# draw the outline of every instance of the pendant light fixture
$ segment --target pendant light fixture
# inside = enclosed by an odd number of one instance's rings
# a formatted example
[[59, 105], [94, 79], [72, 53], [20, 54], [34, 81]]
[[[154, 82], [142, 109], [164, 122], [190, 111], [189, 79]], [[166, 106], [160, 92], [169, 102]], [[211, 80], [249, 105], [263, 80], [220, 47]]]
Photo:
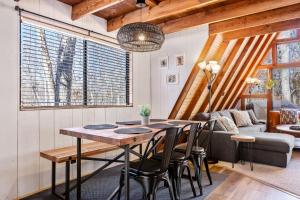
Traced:
[[[120, 29], [117, 35], [117, 39], [122, 49], [124, 49], [128, 51], [139, 52], [148, 52], [158, 50], [160, 49], [165, 39], [164, 35], [159, 26], [153, 24], [142, 22], [138, 22], [134, 23], [128, 24], [120, 28]], [[146, 5], [145, 0], [137, 0], [136, 6], [139, 7], [145, 7]]]

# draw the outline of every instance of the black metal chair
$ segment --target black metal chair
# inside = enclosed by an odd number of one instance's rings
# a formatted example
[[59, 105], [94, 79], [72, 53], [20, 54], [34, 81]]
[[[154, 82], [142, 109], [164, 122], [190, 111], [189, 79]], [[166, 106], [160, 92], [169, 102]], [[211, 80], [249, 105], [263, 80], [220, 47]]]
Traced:
[[[206, 122], [203, 127], [198, 129], [198, 132], [196, 137], [195, 138], [189, 159], [193, 164], [194, 166], [195, 172], [195, 176], [198, 186], [200, 190], [200, 195], [202, 196], [203, 195], [202, 182], [202, 171], [201, 171], [203, 164], [204, 163], [206, 170], [207, 175], [211, 186], [212, 184], [212, 180], [209, 169], [207, 155], [207, 151], [209, 147], [211, 142], [211, 138], [213, 131], [214, 126], [215, 124], [215, 120], [211, 120], [211, 121]], [[175, 147], [175, 151], [183, 153], [187, 151], [188, 149], [188, 143], [184, 143]], [[208, 132], [204, 135], [203, 133], [204, 131]]]
[[[196, 124], [188, 124], [184, 126], [178, 134], [176, 143], [176, 145], [179, 140], [184, 133], [185, 135], [185, 131], [184, 131], [186, 127], [190, 126], [187, 142], [186, 151], [183, 153], [174, 151], [171, 157], [169, 169], [170, 177], [172, 178], [173, 188], [175, 192], [175, 195], [176, 199], [180, 199], [181, 189], [181, 179], [185, 169], [187, 169], [188, 175], [188, 176], [192, 190], [194, 197], [197, 197], [196, 192], [194, 187], [193, 180], [191, 173], [191, 169], [189, 164], [189, 160], [194, 142], [196, 136], [199, 128], [199, 123], [194, 123]], [[153, 156], [154, 159], [158, 160], [162, 158], [162, 157], [161, 153], [158, 153]]]
[[[177, 128], [169, 128], [156, 133], [148, 143], [144, 154], [141, 160], [137, 160], [130, 163], [129, 177], [135, 180], [142, 186], [143, 190], [143, 199], [154, 200], [156, 199], [156, 193], [158, 186], [161, 181], [167, 182], [170, 194], [171, 200], [175, 199], [174, 193], [171, 181], [169, 177], [168, 169], [171, 157], [175, 144], [176, 139], [179, 129]], [[151, 156], [158, 145], [160, 145], [164, 140], [164, 145], [162, 155], [162, 160], [155, 160], [151, 159]], [[122, 169], [120, 179], [120, 184], [118, 194], [118, 200], [121, 196], [122, 187], [124, 186], [124, 169]], [[166, 132], [164, 136], [160, 135]], [[152, 147], [150, 148], [151, 143]]]

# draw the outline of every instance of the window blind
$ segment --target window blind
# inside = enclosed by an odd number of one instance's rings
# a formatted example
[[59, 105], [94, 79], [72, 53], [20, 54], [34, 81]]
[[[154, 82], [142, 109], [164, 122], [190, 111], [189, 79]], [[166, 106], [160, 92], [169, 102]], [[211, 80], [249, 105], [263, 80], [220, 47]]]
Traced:
[[131, 104], [130, 90], [131, 86], [130, 71], [130, 54], [120, 49], [92, 41], [53, 30], [22, 22], [21, 25], [21, 77], [20, 84], [21, 98], [20, 103], [22, 108], [53, 107], [94, 106], [126, 106]]

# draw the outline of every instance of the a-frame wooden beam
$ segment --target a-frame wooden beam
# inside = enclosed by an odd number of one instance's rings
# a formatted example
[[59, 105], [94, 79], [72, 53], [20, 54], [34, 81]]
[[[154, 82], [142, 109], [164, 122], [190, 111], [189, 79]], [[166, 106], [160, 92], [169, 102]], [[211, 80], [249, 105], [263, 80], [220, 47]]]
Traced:
[[214, 34], [221, 33], [238, 30], [242, 31], [247, 28], [260, 26], [268, 24], [290, 20], [294, 19], [299, 18], [300, 14], [300, 4], [296, 4], [294, 5], [280, 8], [263, 12], [250, 15], [236, 18], [223, 21], [210, 24], [209, 25], [209, 34]]
[[72, 20], [76, 20], [88, 14], [94, 13], [107, 8], [114, 5], [127, 0], [85, 0], [81, 2], [72, 6], [72, 13], [71, 18]]
[[220, 90], [217, 94], [214, 100], [212, 100], [212, 109], [213, 111], [216, 110], [217, 105], [220, 100], [225, 93], [226, 90], [230, 84], [232, 80], [231, 79], [239, 68], [241, 64], [245, 61], [245, 57], [249, 50], [252, 50], [253, 47], [256, 42], [255, 37], [251, 37], [248, 41], [236, 62], [228, 75], [228, 77], [225, 81], [221, 86]]
[[247, 37], [252, 37], [258, 35], [263, 35], [271, 33], [278, 32], [286, 30], [300, 28], [300, 18], [295, 19], [286, 21], [284, 21], [270, 24], [254, 27], [248, 28], [241, 30], [231, 31], [224, 33], [223, 32], [223, 36], [224, 40], [229, 40]]
[[156, 0], [147, 0], [145, 1], [148, 6], [153, 7], [159, 4], [158, 3]]
[[237, 85], [238, 86], [234, 92], [234, 94], [225, 107], [226, 108], [231, 108], [234, 104], [237, 98], [239, 98], [239, 95], [241, 91], [246, 83], [245, 82], [246, 78], [254, 71], [265, 53], [269, 48], [274, 39], [276, 34], [275, 33], [270, 35], [269, 34], [268, 38], [264, 43], [258, 54], [256, 56], [250, 67], [247, 71], [242, 77]]
[[203, 60], [204, 60], [215, 39], [216, 37], [216, 35], [212, 36], [209, 36], [204, 47], [199, 56], [196, 62], [193, 67], [191, 72], [180, 94], [169, 116], [169, 119], [175, 119], [190, 89], [200, 70], [199, 71], [198, 63]]
[[260, 55], [257, 55], [257, 57], [255, 61], [251, 67], [245, 75], [240, 83], [236, 94], [237, 94], [232, 100], [230, 105], [227, 107], [234, 107], [237, 103], [240, 97], [243, 93], [244, 92], [246, 87], [246, 83], [245, 81], [247, 77], [252, 75], [257, 71], [258, 67], [262, 60], [270, 49], [273, 41], [275, 40], [278, 34], [276, 33], [274, 33], [270, 39], [270, 40], [266, 46], [265, 46]]
[[155, 23], [160, 23], [166, 18], [179, 15], [183, 13], [192, 11], [209, 5], [224, 1], [225, 0], [185, 0], [184, 2], [181, 0], [169, 0], [167, 1], [163, 1], [159, 3], [159, 4], [152, 8], [147, 7], [140, 10], [137, 10], [124, 15], [112, 19], [108, 21], [107, 28], [108, 31], [113, 31], [127, 24], [140, 21], [144, 22]]
[[[222, 67], [220, 71], [217, 75], [215, 80], [213, 83], [211, 90], [212, 90], [212, 94], [215, 92], [220, 85], [219, 85], [224, 77], [226, 72], [230, 69], [229, 68], [237, 54], [241, 47], [245, 39], [239, 39], [236, 43], [229, 55], [226, 61]], [[209, 94], [208, 94], [206, 95], [205, 96], [203, 102], [200, 108], [197, 113], [202, 112], [204, 112], [209, 103]], [[228, 78], [230, 78], [229, 76]]]
[[208, 9], [203, 9], [198, 12], [194, 14], [179, 18], [178, 19], [170, 20], [160, 24], [160, 26], [165, 33], [170, 33], [177, 32], [184, 29], [204, 24], [209, 23], [217, 22], [238, 17], [244, 16], [275, 9], [300, 3], [300, 0], [283, 0], [285, 1], [277, 0], [261, 0], [257, 1], [249, 0], [243, 0], [232, 3], [225, 4], [221, 6], [215, 7]]
[[253, 56], [256, 56], [257, 52], [256, 48], [257, 49], [259, 49], [261, 45], [261, 42], [264, 41], [264, 36], [260, 36], [257, 41], [253, 49], [252, 50], [248, 55], [246, 60], [243, 65], [244, 67], [241, 68], [238, 73], [234, 78], [234, 80], [230, 86], [230, 89], [222, 96], [221, 101], [221, 102], [216, 110], [220, 110], [224, 108], [224, 104], [228, 101], [226, 100], [231, 97], [234, 89], [235, 89], [235, 85], [239, 80], [242, 75], [249, 65], [249, 63], [253, 60]]
[[[207, 86], [207, 80], [204, 76], [201, 81], [197, 87], [190, 102], [189, 103], [187, 108], [181, 118], [186, 120], [190, 118], [191, 114], [201, 95]], [[226, 42], [222, 42], [220, 46], [218, 48], [213, 58], [213, 60], [218, 61], [218, 63], [221, 59], [225, 51], [229, 44], [229, 43], [227, 40]]]

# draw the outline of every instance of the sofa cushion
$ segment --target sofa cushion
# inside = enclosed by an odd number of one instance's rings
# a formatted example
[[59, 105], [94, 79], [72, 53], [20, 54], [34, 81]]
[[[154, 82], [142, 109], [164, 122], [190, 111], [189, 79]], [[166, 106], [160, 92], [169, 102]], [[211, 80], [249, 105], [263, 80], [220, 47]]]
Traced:
[[216, 119], [222, 116], [220, 114], [219, 112], [212, 112], [211, 115], [211, 119]]
[[250, 117], [247, 111], [232, 111], [232, 113], [234, 117], [237, 127], [240, 127], [249, 126], [253, 125], [251, 121]]
[[258, 132], [265, 132], [267, 128], [265, 124], [257, 124], [253, 125], [244, 127], [240, 127], [238, 128], [240, 133], [250, 133], [248, 132], [252, 133], [255, 132], [253, 133]]
[[224, 116], [232, 120], [233, 122], [234, 120], [230, 111], [228, 110], [224, 110], [222, 111], [217, 112], [222, 116]]
[[229, 119], [228, 117], [222, 116], [223, 117], [219, 117], [218, 120], [218, 122], [219, 120], [221, 124], [226, 128], [227, 132], [239, 133], [239, 131], [233, 120]]
[[288, 153], [294, 148], [294, 144], [295, 140], [294, 136], [288, 135], [289, 134], [269, 133], [262, 132], [260, 133], [240, 133], [242, 134], [252, 136], [256, 138], [256, 140], [253, 146], [254, 149], [256, 149], [268, 151], [272, 151], [284, 153]]
[[214, 126], [214, 129], [212, 130], [216, 131], [220, 131], [227, 132], [227, 130], [225, 126], [224, 126], [220, 120], [221, 117], [217, 117], [219, 118], [216, 118], [216, 122]]
[[253, 110], [251, 109], [252, 110], [247, 110], [250, 118], [253, 124], [259, 124], [259, 121], [256, 116]]

